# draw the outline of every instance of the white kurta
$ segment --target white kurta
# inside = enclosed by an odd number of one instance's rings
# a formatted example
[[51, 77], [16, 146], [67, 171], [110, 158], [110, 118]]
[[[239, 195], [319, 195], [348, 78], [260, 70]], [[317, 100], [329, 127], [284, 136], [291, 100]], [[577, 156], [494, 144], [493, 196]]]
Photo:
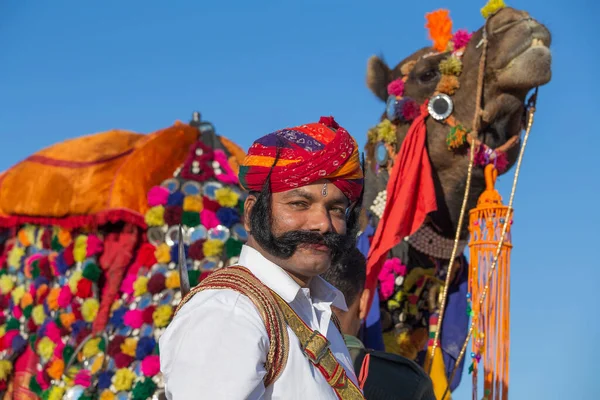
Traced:
[[[265, 388], [263, 382], [266, 372], [264, 366], [269, 346], [269, 341], [263, 321], [250, 299], [232, 290], [207, 290], [200, 292], [181, 308], [159, 341], [161, 368], [165, 381], [167, 399], [172, 400], [205, 399], [249, 400], [260, 399], [337, 399], [335, 393], [322, 375], [303, 354], [299, 341], [291, 329], [287, 328], [290, 345], [288, 359], [284, 369], [275, 383]], [[281, 268], [263, 257], [259, 252], [248, 246], [244, 246], [240, 256], [239, 265], [246, 267], [259, 279], [283, 298], [309, 326], [326, 336], [331, 343], [330, 349], [353, 381], [357, 383], [350, 356], [342, 337], [331, 319], [331, 304], [343, 310], [347, 309], [343, 294], [320, 277], [313, 278], [309, 288], [302, 288]]]

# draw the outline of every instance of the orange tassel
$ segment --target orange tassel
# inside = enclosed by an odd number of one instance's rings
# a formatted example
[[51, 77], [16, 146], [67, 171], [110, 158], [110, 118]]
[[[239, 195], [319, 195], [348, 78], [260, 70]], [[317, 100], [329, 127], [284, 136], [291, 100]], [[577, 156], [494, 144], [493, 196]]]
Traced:
[[447, 48], [449, 42], [452, 37], [452, 20], [450, 19], [448, 10], [441, 9], [436, 11], [426, 14], [427, 23], [425, 26], [429, 31], [429, 38], [433, 41], [434, 45], [433, 47], [439, 52], [444, 52]]
[[494, 187], [498, 171], [490, 164], [485, 167], [486, 188], [480, 197], [477, 205], [470, 213], [469, 231], [471, 235], [470, 242], [469, 292], [471, 296], [473, 313], [476, 329], [472, 340], [473, 384], [473, 398], [477, 398], [477, 381], [479, 365], [483, 367], [484, 398], [488, 400], [507, 400], [509, 379], [510, 321], [510, 253], [512, 248], [511, 237], [511, 229], [512, 221], [509, 221], [505, 237], [494, 272], [490, 281], [486, 297], [480, 307], [479, 303], [486, 284], [508, 212], [508, 208], [502, 204], [502, 198]]

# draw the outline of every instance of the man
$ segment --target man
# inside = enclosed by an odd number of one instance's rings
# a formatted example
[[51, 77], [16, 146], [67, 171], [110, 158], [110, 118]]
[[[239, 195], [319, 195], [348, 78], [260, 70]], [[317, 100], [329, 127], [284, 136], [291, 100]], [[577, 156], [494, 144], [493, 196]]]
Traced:
[[359, 377], [359, 383], [367, 400], [435, 400], [431, 379], [419, 365], [412, 361], [399, 355], [366, 349], [357, 336], [361, 326], [361, 321], [366, 317], [369, 294], [369, 290], [364, 288], [366, 277], [366, 259], [356, 247], [349, 251], [321, 276], [344, 294], [347, 305], [346, 310], [333, 307], [334, 313], [338, 316], [344, 337], [352, 358], [355, 370]]
[[198, 399], [363, 399], [344, 340], [332, 319], [331, 305], [346, 311], [344, 296], [319, 276], [344, 253], [354, 247], [356, 218], [355, 206], [362, 193], [363, 176], [356, 141], [331, 118], [322, 118], [319, 122], [274, 132], [259, 139], [252, 145], [239, 171], [240, 183], [250, 193], [245, 203], [244, 221], [249, 237], [240, 254], [239, 265], [216, 270], [183, 299], [173, 320], [160, 339], [161, 370], [164, 376], [166, 397], [173, 400]]

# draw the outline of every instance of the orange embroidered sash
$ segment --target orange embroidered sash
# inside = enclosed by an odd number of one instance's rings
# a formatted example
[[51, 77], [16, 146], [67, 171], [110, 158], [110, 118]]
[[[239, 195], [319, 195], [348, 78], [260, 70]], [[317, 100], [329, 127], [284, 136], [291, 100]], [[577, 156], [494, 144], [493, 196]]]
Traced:
[[[255, 305], [265, 325], [271, 345], [269, 349], [265, 366], [267, 373], [264, 381], [266, 386], [272, 384], [280, 375], [286, 365], [289, 348], [289, 338], [284, 324], [288, 325], [299, 339], [304, 353], [307, 358], [323, 375], [340, 400], [364, 400], [363, 394], [346, 374], [345, 370], [339, 363], [329, 348], [330, 343], [327, 338], [317, 331], [310, 328], [281, 297], [267, 287], [246, 268], [241, 266], [231, 266], [215, 271], [189, 292], [176, 308], [175, 313], [197, 293], [203, 290], [214, 289], [229, 289], [234, 290], [248, 297]], [[333, 322], [341, 333], [339, 321], [332, 313]]]

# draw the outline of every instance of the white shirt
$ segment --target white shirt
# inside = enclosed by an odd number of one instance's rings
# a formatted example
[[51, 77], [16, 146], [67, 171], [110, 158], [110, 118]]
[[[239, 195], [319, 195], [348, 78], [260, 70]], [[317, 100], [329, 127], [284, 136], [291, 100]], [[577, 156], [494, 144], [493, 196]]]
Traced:
[[[314, 367], [301, 350], [299, 340], [291, 329], [287, 326], [290, 348], [287, 362], [281, 374], [273, 384], [265, 388], [263, 381], [266, 372], [264, 365], [269, 347], [269, 341], [264, 324], [257, 310], [249, 298], [231, 289], [201, 291], [182, 307], [159, 340], [161, 369], [165, 382], [165, 391], [168, 400], [208, 399], [247, 400], [264, 399], [337, 399], [336, 395], [319, 370]], [[331, 305], [347, 311], [343, 294], [320, 277], [313, 278], [309, 288], [302, 288], [280, 267], [264, 258], [260, 253], [248, 246], [243, 246], [238, 265], [246, 267], [260, 280], [283, 298], [309, 326], [327, 337], [331, 344], [329, 348], [345, 370], [349, 378], [357, 382], [350, 357], [343, 338], [331, 320]]]

